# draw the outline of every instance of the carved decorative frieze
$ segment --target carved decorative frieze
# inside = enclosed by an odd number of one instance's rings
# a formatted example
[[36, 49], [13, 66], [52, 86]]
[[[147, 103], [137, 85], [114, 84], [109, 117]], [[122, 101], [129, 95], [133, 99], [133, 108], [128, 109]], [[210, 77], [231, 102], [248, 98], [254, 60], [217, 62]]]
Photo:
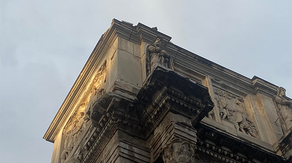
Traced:
[[146, 52], [147, 52], [146, 61], [146, 71], [147, 75], [149, 74], [159, 65], [163, 66], [172, 70], [174, 69], [173, 63], [173, 59], [172, 58], [161, 46], [161, 42], [160, 38], [157, 37], [154, 43], [148, 46]]
[[86, 104], [82, 103], [74, 114], [73, 114], [64, 128], [64, 130], [63, 134], [65, 138], [64, 137], [64, 142], [63, 151], [61, 155], [61, 161], [62, 163], [69, 159], [68, 158], [68, 157], [70, 153], [77, 144], [79, 143], [81, 136], [80, 136], [84, 130], [85, 126], [83, 125], [87, 124], [83, 122], [87, 121], [85, 119], [85, 105]]
[[284, 133], [288, 133], [291, 130], [292, 126], [292, 99], [288, 98], [285, 93], [286, 91], [284, 88], [280, 87], [279, 87], [277, 91], [277, 95], [274, 98], [275, 104], [276, 102], [278, 116]]
[[[92, 116], [91, 110], [94, 103], [104, 92], [104, 89], [100, 89], [101, 85], [105, 82], [106, 78], [106, 72], [105, 74], [106, 66], [106, 62], [104, 62], [104, 63], [98, 70], [89, 86], [89, 90], [88, 91], [84, 93], [83, 101], [81, 105], [77, 108], [73, 115], [70, 118], [64, 128], [63, 133], [64, 137], [64, 141], [63, 150], [61, 156], [61, 162], [63, 163], [72, 162], [72, 160], [77, 159], [77, 157], [75, 158], [72, 152], [74, 152], [72, 151], [80, 142], [81, 136], [89, 126], [90, 122], [90, 116]], [[80, 151], [74, 151], [76, 153], [80, 153]]]
[[106, 72], [107, 62], [105, 61], [101, 66], [95, 75], [95, 76], [92, 83], [91, 84], [92, 89], [99, 88], [101, 85], [102, 84], [106, 82]]
[[[93, 117], [93, 119], [98, 119], [98, 117], [103, 115], [104, 111], [105, 110], [97, 109], [92, 109], [97, 106], [96, 105], [96, 104], [99, 98], [105, 93], [104, 89], [99, 89], [98, 91], [95, 87], [93, 91], [92, 91], [90, 99], [86, 109], [86, 115], [89, 119]], [[97, 123], [96, 121], [92, 121], [93, 124]]]
[[100, 67], [96, 73], [95, 72], [94, 77], [93, 79], [89, 85], [89, 89], [85, 93], [83, 99], [89, 104], [91, 105], [87, 106], [87, 110], [91, 108], [88, 107], [91, 107], [93, 101], [94, 101], [99, 97], [101, 93], [105, 93], [103, 92], [101, 92], [102, 86], [106, 81], [106, 74], [107, 62], [105, 61]]
[[214, 98], [217, 104], [217, 105], [219, 112], [220, 117], [222, 120], [226, 120], [234, 124], [235, 129], [248, 135], [258, 138], [258, 132], [255, 126], [246, 109], [243, 98], [238, 96], [222, 90], [218, 88], [214, 88]]

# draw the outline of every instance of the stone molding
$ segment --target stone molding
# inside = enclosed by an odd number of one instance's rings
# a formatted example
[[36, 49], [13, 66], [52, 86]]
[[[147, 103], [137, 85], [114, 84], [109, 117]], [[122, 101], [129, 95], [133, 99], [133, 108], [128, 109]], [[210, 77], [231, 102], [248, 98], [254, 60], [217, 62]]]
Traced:
[[263, 94], [269, 97], [274, 97], [272, 96], [276, 95], [278, 87], [277, 86], [266, 81], [256, 76], [255, 75], [252, 79], [252, 84], [253, 88], [256, 93]]
[[191, 119], [193, 124], [194, 125], [204, 117], [212, 109], [214, 105], [209, 95], [207, 88], [190, 80], [186, 78], [182, 77], [174, 72], [166, 69], [162, 67], [158, 66], [153, 73], [149, 76], [144, 85], [138, 93], [137, 98], [145, 107], [145, 112], [148, 113], [143, 115], [143, 119], [151, 119], [146, 121], [146, 128], [150, 128], [149, 133], [152, 131], [155, 126], [161, 121], [164, 116], [163, 112], [165, 113], [169, 111], [180, 114], [184, 115], [186, 117]]
[[269, 151], [266, 149], [264, 149], [260, 146], [253, 144], [247, 142], [231, 136], [212, 128], [202, 124], [201, 123], [197, 129], [198, 142], [195, 148], [198, 153], [203, 153], [221, 162], [238, 163], [236, 162], [251, 163], [255, 163], [259, 162], [268, 163], [283, 163], [286, 161], [282, 157], [278, 156], [274, 151]]

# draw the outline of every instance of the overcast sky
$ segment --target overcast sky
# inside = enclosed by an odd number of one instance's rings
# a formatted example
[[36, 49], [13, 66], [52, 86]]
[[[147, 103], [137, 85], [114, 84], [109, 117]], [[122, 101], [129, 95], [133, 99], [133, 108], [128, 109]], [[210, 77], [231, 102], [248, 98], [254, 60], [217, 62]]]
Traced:
[[130, 1], [120, 0], [113, 1], [109, 0], [58, 0], [54, 1], [38, 0], [0, 0], [0, 71], [1, 75], [0, 86], [0, 162], [7, 163], [46, 163], [50, 162], [53, 144], [42, 139], [44, 134], [95, 46], [100, 37], [109, 27], [113, 18], [130, 22], [135, 25], [140, 22], [150, 27], [157, 27], [159, 31], [172, 37], [172, 42], [186, 49], [245, 76], [251, 78], [256, 75], [276, 85], [286, 88], [288, 97], [292, 97], [292, 7], [291, 0], [192, 0], [134, 0]]

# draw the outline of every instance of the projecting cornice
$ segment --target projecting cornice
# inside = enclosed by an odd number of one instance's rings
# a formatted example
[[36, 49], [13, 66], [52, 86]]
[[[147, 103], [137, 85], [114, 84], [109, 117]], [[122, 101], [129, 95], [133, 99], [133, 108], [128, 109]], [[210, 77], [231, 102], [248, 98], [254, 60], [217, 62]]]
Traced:
[[254, 89], [256, 92], [257, 93], [263, 94], [270, 97], [274, 97], [277, 93], [277, 90], [279, 87], [258, 77], [256, 76], [255, 75], [252, 79], [252, 85]]
[[[198, 131], [197, 134], [198, 138], [198, 142], [196, 148], [197, 152], [202, 156], [209, 157], [213, 157], [217, 158], [223, 162], [231, 162], [235, 163], [239, 162], [248, 163], [255, 163], [257, 159], [257, 162], [272, 163], [282, 163], [286, 162], [281, 156], [277, 155], [274, 151], [270, 151], [256, 144], [250, 143], [224, 133], [214, 128], [203, 122], [197, 127]], [[288, 147], [289, 145], [284, 146]]]

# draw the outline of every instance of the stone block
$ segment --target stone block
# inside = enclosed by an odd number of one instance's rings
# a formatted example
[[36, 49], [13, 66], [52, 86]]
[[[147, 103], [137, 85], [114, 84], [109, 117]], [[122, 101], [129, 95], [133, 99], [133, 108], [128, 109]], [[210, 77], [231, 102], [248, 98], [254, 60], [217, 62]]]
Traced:
[[141, 71], [141, 66], [140, 59], [137, 57], [133, 55], [128, 52], [119, 50], [118, 53], [118, 79], [119, 79], [132, 84], [140, 87], [142, 86]]

